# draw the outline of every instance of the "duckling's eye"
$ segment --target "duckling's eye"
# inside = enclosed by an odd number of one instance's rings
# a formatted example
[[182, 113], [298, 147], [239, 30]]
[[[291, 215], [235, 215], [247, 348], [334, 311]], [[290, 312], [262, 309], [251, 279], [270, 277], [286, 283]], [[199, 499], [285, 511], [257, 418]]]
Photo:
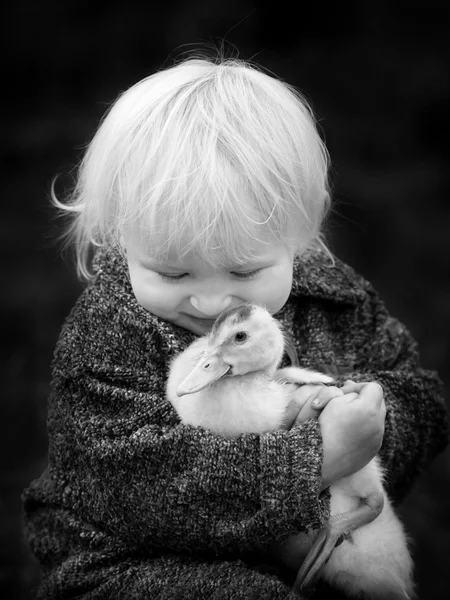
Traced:
[[235, 336], [234, 341], [240, 343], [245, 342], [248, 336], [247, 333], [243, 332], [239, 332], [235, 334]]

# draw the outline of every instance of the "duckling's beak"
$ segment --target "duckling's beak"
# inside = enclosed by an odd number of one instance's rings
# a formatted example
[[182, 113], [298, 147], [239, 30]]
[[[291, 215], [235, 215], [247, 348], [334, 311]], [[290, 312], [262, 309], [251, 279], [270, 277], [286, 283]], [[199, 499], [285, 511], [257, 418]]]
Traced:
[[221, 357], [213, 354], [208, 355], [203, 357], [181, 384], [177, 388], [176, 392], [178, 397], [185, 395], [194, 393], [199, 391], [216, 381], [225, 375], [230, 371], [231, 366], [224, 361]]

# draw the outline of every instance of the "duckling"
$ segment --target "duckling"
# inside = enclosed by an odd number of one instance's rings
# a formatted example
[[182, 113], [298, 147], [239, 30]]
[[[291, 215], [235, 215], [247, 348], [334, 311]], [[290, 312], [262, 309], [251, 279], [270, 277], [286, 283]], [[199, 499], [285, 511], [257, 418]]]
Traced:
[[[332, 377], [311, 370], [294, 367], [278, 369], [285, 347], [285, 338], [280, 324], [262, 307], [249, 302], [226, 310], [218, 316], [209, 334], [196, 340], [171, 362], [167, 384], [167, 397], [184, 423], [205, 428], [224, 437], [233, 438], [246, 433], [261, 433], [285, 427], [285, 419], [292, 389], [306, 383], [332, 383]], [[368, 465], [356, 473], [333, 483], [330, 487], [331, 499], [331, 517], [324, 529], [293, 535], [275, 553], [286, 565], [299, 571], [293, 589], [298, 592], [314, 585], [320, 577], [352, 597], [374, 599], [405, 599], [413, 597], [412, 562], [405, 533], [383, 488], [383, 470], [376, 456]], [[299, 547], [306, 558], [299, 562]]]

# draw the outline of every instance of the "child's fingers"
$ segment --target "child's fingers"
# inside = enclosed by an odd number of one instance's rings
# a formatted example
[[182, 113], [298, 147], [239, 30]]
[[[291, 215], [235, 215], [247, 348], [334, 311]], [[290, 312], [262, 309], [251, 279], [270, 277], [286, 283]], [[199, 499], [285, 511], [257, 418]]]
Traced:
[[349, 393], [350, 391], [354, 391], [355, 386], [359, 385], [360, 384], [356, 384], [354, 381], [350, 380], [346, 380], [343, 386], [341, 386], [341, 390], [345, 393]]
[[294, 426], [307, 420], [311, 418], [315, 419], [319, 416], [320, 410], [312, 408], [312, 401], [308, 401], [300, 411], [297, 416], [294, 422]]
[[384, 398], [384, 394], [382, 386], [376, 382], [371, 382], [363, 385], [363, 388], [359, 391], [359, 395], [361, 399], [366, 400], [370, 402], [374, 402], [377, 407], [379, 407], [382, 405]]
[[344, 382], [344, 386], [346, 386], [350, 384], [354, 384], [356, 383], [352, 380], [349, 379]]
[[304, 405], [299, 412], [295, 420], [294, 425], [301, 423], [311, 418], [317, 418], [321, 412], [331, 399], [343, 395], [342, 390], [334, 386], [320, 386]]
[[345, 382], [344, 386], [340, 388], [344, 394], [355, 393], [359, 394], [361, 398], [369, 398], [376, 397], [381, 401], [383, 397], [383, 388], [379, 383], [375, 382], [366, 382], [356, 383], [349, 380]]
[[345, 399], [348, 401], [352, 401], [358, 398], [359, 396], [359, 394], [355, 392], [350, 392], [345, 394]]
[[[325, 409], [330, 400], [334, 399], [339, 397], [339, 400], [344, 400], [348, 402], [351, 402], [355, 400], [359, 397], [359, 394], [355, 392], [351, 392], [344, 394], [345, 393], [338, 394], [334, 393], [328, 397], [316, 399], [313, 400], [308, 404], [304, 407], [299, 415], [302, 421], [308, 418], [317, 416], [312, 411], [313, 409], [318, 413]], [[338, 391], [342, 392], [342, 388]], [[311, 414], [307, 414], [310, 410]]]
[[386, 407], [384, 399], [384, 391], [382, 386], [376, 382], [366, 382], [362, 383], [345, 385], [342, 389], [345, 393], [345, 398], [351, 401], [355, 400], [362, 405], [364, 405], [366, 410], [369, 409], [384, 423], [386, 415]]
[[339, 388], [335, 386], [329, 386], [325, 387], [321, 387], [316, 394], [314, 399], [312, 399], [311, 403], [311, 407], [316, 410], [322, 410], [331, 399], [344, 394], [344, 392]]
[[346, 394], [349, 393], [357, 392], [355, 393], [360, 393], [364, 386], [367, 385], [367, 382], [360, 383], [356, 383], [353, 381], [349, 380], [348, 379], [340, 389]]

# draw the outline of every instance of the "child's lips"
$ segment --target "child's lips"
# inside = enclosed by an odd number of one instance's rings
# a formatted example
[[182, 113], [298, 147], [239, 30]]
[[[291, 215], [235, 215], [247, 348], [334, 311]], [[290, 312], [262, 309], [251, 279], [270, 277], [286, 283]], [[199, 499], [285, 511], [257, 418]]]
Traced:
[[211, 318], [205, 318], [197, 317], [192, 315], [188, 315], [190, 318], [199, 323], [205, 325], [212, 325], [215, 321], [217, 317]]

